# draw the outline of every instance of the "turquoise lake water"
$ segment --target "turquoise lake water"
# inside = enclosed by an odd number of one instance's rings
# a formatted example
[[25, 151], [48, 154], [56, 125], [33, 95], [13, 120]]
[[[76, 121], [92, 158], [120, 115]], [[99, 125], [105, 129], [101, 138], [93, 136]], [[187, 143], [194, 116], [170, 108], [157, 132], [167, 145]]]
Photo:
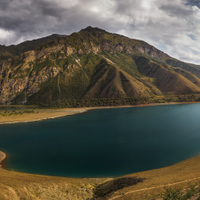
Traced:
[[9, 156], [4, 163], [6, 169], [32, 173], [72, 177], [114, 177], [141, 171], [168, 166], [194, 156], [199, 155], [200, 151], [200, 104], [182, 104], [180, 105], [171, 105], [142, 107], [124, 108], [93, 110], [81, 114], [37, 122], [4, 125], [0, 125], [0, 150], [5, 152]]

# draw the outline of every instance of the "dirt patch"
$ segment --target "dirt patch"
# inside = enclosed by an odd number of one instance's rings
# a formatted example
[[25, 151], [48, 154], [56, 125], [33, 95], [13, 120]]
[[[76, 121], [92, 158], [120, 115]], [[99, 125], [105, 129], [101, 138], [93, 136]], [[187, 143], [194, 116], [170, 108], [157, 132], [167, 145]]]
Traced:
[[6, 158], [6, 154], [0, 151], [0, 168], [1, 166], [1, 162]]

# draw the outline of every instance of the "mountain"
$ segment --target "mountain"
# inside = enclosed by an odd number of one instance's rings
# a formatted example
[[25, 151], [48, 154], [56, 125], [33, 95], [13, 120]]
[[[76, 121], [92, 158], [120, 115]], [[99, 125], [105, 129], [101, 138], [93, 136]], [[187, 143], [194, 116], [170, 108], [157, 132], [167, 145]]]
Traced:
[[200, 67], [196, 65], [185, 63], [171, 57], [159, 50], [143, 41], [128, 38], [121, 35], [113, 34], [98, 28], [87, 27], [87, 28], [68, 36], [62, 35], [54, 35], [36, 40], [24, 42], [18, 45], [6, 46], [0, 46], [0, 104], [36, 104], [44, 106], [82, 106], [90, 104], [106, 105], [109, 102], [120, 100], [121, 102], [141, 98], [147, 98], [159, 95], [172, 95], [195, 94], [200, 93]]
[[27, 51], [33, 50], [42, 45], [43, 44], [47, 43], [58, 38], [62, 38], [67, 36], [65, 35], [52, 34], [52, 35], [38, 39], [30, 41], [26, 41], [21, 43], [17, 45], [12, 45], [7, 47], [5, 46], [0, 45], [0, 58], [1, 60], [7, 58], [16, 56]]

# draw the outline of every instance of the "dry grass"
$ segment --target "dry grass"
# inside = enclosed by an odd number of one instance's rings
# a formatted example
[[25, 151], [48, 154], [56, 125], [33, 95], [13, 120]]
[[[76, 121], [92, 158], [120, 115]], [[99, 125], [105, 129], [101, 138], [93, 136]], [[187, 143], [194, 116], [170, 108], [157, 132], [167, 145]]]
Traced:
[[34, 109], [34, 112], [30, 113], [26, 113], [18, 114], [12, 113], [9, 115], [4, 115], [6, 116], [0, 115], [0, 123], [8, 123], [25, 122], [36, 121], [44, 119], [54, 118], [59, 117], [76, 114], [84, 112], [90, 109], [88, 108], [66, 108], [62, 109]]
[[27, 199], [40, 200], [48, 200], [53, 199], [57, 200], [68, 199], [74, 200], [88, 199], [92, 198], [93, 194], [93, 188], [98, 184], [108, 180], [109, 179], [77, 179], [69, 178], [55, 177], [36, 175], [21, 173], [0, 169], [0, 199], [3, 200]]
[[[64, 199], [79, 200], [97, 199], [101, 200], [106, 199], [115, 200], [113, 199], [122, 200], [136, 199], [145, 200], [162, 199], [161, 194], [168, 187], [184, 189], [190, 184], [197, 182], [200, 178], [200, 156], [193, 158], [169, 167], [142, 172], [129, 175], [124, 177], [131, 177], [136, 178], [144, 180], [143, 181], [131, 186], [130, 184], [123, 187], [118, 186], [119, 190], [112, 190], [105, 196], [98, 198], [94, 198], [94, 192], [96, 187], [100, 184], [106, 182], [106, 186], [109, 181], [113, 182], [112, 179], [106, 178], [82, 179], [68, 178], [45, 176], [21, 173], [16, 172], [12, 171], [8, 171], [0, 168], [0, 200], [27, 199], [35, 199], [39, 200], [54, 199]], [[126, 179], [129, 180], [130, 178]]]
[[189, 183], [193, 183], [198, 181], [200, 178], [200, 156], [199, 156], [182, 162], [175, 165], [159, 169], [152, 170], [148, 171], [131, 174], [131, 176], [143, 178], [147, 179], [146, 180], [133, 186], [125, 188], [114, 193], [110, 195], [110, 198], [113, 199], [121, 200], [128, 199], [138, 199], [142, 200], [153, 199], [161, 199], [159, 198], [162, 192], [168, 187], [174, 187], [182, 189], [185, 187], [187, 187]]

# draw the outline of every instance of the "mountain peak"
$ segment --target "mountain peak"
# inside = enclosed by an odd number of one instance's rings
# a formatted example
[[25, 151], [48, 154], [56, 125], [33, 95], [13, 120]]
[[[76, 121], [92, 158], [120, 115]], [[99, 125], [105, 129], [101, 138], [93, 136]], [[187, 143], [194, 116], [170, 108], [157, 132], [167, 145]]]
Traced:
[[[144, 102], [143, 97], [147, 98], [152, 98], [157, 95], [159, 96], [163, 95], [163, 101], [170, 101], [175, 99], [177, 95], [200, 94], [200, 69], [172, 58], [145, 42], [132, 39], [116, 34], [110, 33], [99, 28], [90, 26], [77, 33], [72, 34], [68, 36], [61, 36], [56, 34], [35, 40], [31, 41], [27, 41], [20, 44], [7, 47], [0, 45], [0, 104], [36, 104], [42, 106], [49, 106], [62, 107], [67, 106], [71, 107], [78, 106], [96, 106], [126, 104], [134, 104], [138, 102]], [[191, 96], [192, 101], [199, 99], [199, 95], [195, 97]], [[166, 100], [164, 95], [170, 95]], [[161, 100], [156, 97], [155, 102]], [[171, 95], [174, 95], [173, 99]]]
[[87, 26], [89, 27], [85, 27], [87, 28], [81, 30], [81, 31], [94, 32], [104, 32], [105, 34], [106, 31], [97, 27]]

